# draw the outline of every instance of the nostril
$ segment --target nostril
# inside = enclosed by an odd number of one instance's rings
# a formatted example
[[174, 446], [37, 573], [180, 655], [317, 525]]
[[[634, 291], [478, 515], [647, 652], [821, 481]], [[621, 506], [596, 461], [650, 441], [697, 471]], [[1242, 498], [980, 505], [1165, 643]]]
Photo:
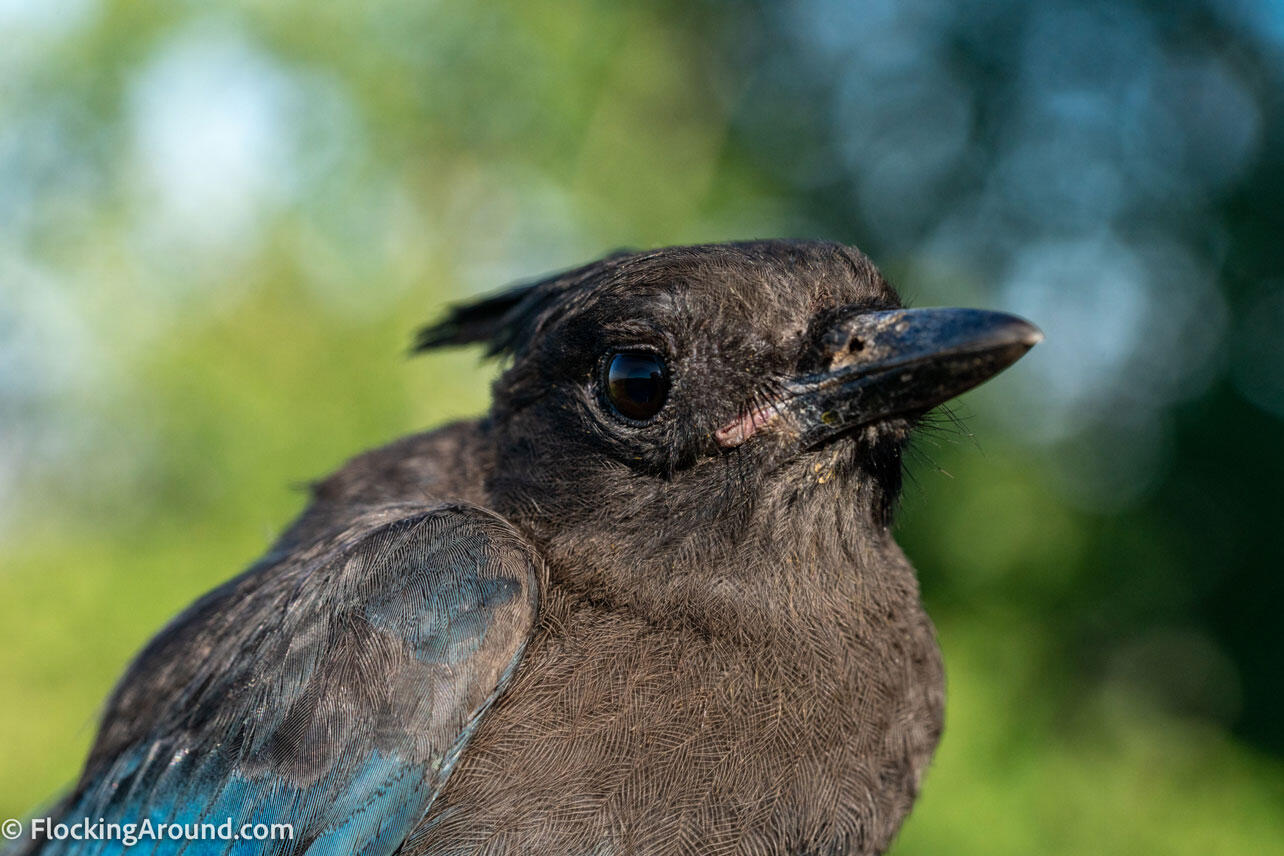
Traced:
[[857, 353], [863, 351], [865, 346], [864, 340], [858, 337], [853, 337], [850, 341], [847, 349], [849, 353]]

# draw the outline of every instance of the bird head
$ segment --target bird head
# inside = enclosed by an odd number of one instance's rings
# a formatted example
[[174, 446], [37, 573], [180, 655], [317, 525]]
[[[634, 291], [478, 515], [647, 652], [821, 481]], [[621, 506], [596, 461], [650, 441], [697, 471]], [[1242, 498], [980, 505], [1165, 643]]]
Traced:
[[1041, 338], [1035, 326], [1008, 314], [972, 309], [907, 309], [867, 257], [850, 247], [816, 241], [760, 241], [624, 253], [452, 309], [442, 321], [419, 332], [418, 349], [477, 343], [510, 362], [495, 384], [493, 406], [483, 426], [493, 459], [487, 489], [497, 507], [544, 545], [581, 587], [620, 585], [621, 566], [656, 576], [689, 578], [688, 566], [744, 565], [731, 558], [759, 539], [758, 549], [798, 542], [884, 539], [900, 484], [902, 449], [916, 421], [931, 408], [982, 382], [1014, 362]]

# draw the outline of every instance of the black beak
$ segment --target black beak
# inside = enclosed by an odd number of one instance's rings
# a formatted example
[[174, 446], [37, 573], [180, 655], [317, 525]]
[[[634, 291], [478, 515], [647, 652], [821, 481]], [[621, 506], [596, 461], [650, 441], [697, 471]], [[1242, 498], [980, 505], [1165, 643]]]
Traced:
[[849, 316], [826, 333], [821, 342], [827, 371], [802, 376], [788, 383], [776, 414], [796, 432], [800, 449], [813, 447], [842, 432], [892, 417], [917, 415], [984, 382], [1016, 361], [1043, 338], [1040, 329], [1013, 314], [963, 308], [929, 308], [869, 312]]

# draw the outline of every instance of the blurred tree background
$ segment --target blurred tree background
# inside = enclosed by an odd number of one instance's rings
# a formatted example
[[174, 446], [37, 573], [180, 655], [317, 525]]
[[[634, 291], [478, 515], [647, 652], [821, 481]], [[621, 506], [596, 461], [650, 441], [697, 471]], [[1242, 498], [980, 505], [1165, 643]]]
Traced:
[[73, 780], [105, 695], [137, 647], [194, 597], [247, 565], [304, 503], [300, 486], [360, 450], [483, 408], [494, 369], [473, 352], [403, 360], [411, 331], [446, 302], [625, 247], [765, 236], [825, 236], [862, 246], [916, 305], [961, 304], [1015, 310], [1042, 325], [1048, 339], [1015, 369], [958, 403], [959, 427], [927, 431], [916, 443], [899, 528], [940, 631], [950, 682], [947, 735], [896, 853], [1263, 853], [1284, 846], [1284, 645], [1281, 640], [1284, 490], [1284, 7], [1276, 0], [1121, 0], [700, 3], [520, 2], [179, 2], [155, 0], [0, 0], [0, 694], [0, 816], [23, 816]]

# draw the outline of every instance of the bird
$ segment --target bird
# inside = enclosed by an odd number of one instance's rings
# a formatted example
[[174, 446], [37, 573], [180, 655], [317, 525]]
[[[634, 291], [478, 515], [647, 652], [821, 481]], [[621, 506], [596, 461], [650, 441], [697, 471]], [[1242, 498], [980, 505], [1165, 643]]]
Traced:
[[[934, 628], [922, 605], [915, 571], [891, 534], [907, 441], [929, 410], [1004, 370], [1042, 338], [1034, 324], [1001, 311], [906, 307], [869, 258], [855, 248], [822, 240], [758, 240], [619, 253], [452, 307], [415, 337], [414, 351], [476, 345], [502, 363], [488, 412], [365, 452], [312, 486], [310, 504], [252, 567], [194, 602], [144, 647], [112, 692], [80, 778], [21, 851], [45, 855], [119, 853], [122, 829], [144, 834], [148, 853], [427, 854], [877, 854], [889, 847], [915, 800], [944, 726], [944, 675]], [[80, 818], [97, 829], [97, 841], [65, 833]], [[272, 823], [288, 824], [288, 836], [263, 837]]]

